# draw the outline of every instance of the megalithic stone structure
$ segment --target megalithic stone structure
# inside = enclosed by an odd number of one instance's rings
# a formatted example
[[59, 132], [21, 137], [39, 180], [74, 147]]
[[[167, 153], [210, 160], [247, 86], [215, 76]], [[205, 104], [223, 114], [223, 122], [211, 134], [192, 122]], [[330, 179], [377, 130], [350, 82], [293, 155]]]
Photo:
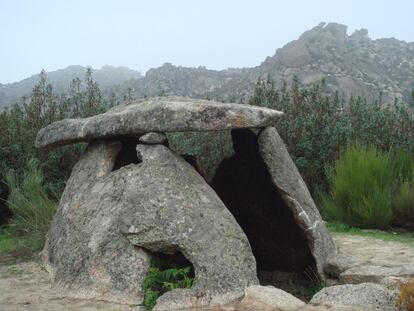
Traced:
[[[274, 110], [241, 104], [228, 104], [178, 97], [159, 97], [112, 108], [106, 113], [84, 119], [69, 119], [53, 123], [38, 132], [36, 147], [48, 148], [89, 140], [89, 145], [73, 169], [47, 236], [43, 259], [54, 285], [63, 289], [68, 296], [103, 299], [115, 302], [139, 304], [143, 299], [142, 283], [148, 271], [151, 258], [156, 254], [181, 255], [194, 267], [195, 277], [192, 288], [171, 290], [159, 298], [156, 311], [172, 305], [180, 308], [227, 303], [239, 297], [247, 286], [259, 283], [257, 270], [285, 271], [305, 275], [310, 272], [323, 277], [323, 267], [327, 259], [336, 254], [335, 246], [307, 189], [273, 124], [283, 113]], [[235, 156], [223, 160], [210, 184], [180, 155], [169, 149], [165, 133], [189, 131], [213, 131], [232, 130]]]

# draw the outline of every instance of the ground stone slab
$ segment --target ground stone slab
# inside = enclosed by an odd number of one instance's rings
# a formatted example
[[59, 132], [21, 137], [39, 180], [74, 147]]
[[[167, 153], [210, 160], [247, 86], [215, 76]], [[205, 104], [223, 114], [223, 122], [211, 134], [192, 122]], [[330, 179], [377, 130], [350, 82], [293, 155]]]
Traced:
[[[199, 300], [199, 305], [207, 305], [216, 300], [225, 303], [222, 298], [229, 294], [258, 282], [255, 271], [256, 264], [247, 237], [219, 198], [192, 166], [163, 145], [137, 145], [137, 152], [142, 163], [128, 165], [113, 171], [115, 159], [121, 147], [119, 142], [94, 141], [88, 148], [74, 168], [49, 231], [44, 253], [44, 261], [56, 288], [64, 289], [68, 296], [94, 298], [116, 302], [136, 304], [142, 302], [143, 294], [142, 283], [147, 273], [152, 252], [171, 253], [180, 252], [193, 264], [195, 272], [194, 285], [185, 293]], [[173, 291], [160, 300], [178, 301], [182, 294]]]
[[391, 267], [377, 266], [365, 265], [351, 268], [341, 273], [339, 278], [340, 282], [350, 284], [355, 284], [369, 282], [376, 283], [380, 283], [384, 278], [391, 277], [414, 277], [414, 265], [410, 265]]
[[356, 285], [350, 284], [327, 287], [315, 294], [310, 303], [313, 304], [321, 304], [347, 306], [353, 307], [365, 311], [394, 311], [396, 303], [396, 292], [380, 284], [368, 283], [362, 283]]
[[178, 97], [159, 97], [114, 107], [105, 113], [82, 119], [67, 119], [53, 123], [39, 131], [36, 140], [36, 147], [51, 147], [101, 138], [124, 136], [135, 136], [150, 132], [173, 132], [196, 131], [214, 131], [245, 128], [259, 128], [271, 125], [283, 113], [272, 109], [242, 104], [224, 103]]
[[244, 297], [241, 301], [239, 305], [237, 306], [237, 310], [244, 311], [294, 311], [306, 304], [300, 300], [292, 295], [280, 289], [276, 288], [272, 286], [260, 286], [251, 286], [246, 289]]

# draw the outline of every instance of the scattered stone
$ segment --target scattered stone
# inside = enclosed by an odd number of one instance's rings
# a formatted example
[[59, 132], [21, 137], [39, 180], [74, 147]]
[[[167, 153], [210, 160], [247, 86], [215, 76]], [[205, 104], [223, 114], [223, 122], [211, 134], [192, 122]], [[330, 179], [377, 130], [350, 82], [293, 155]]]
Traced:
[[164, 133], [154, 132], [150, 132], [141, 136], [139, 139], [140, 142], [146, 144], [164, 144], [164, 143], [167, 139], [166, 135]]
[[308, 241], [308, 245], [314, 258], [317, 271], [320, 277], [324, 277], [323, 266], [324, 268], [327, 259], [335, 256], [336, 252], [336, 248], [334, 243], [311, 196], [307, 187], [289, 154], [284, 143], [274, 127], [267, 127], [259, 134], [258, 141], [261, 156], [267, 167], [275, 186], [282, 195], [283, 199], [293, 214], [296, 221], [303, 231]]
[[362, 266], [351, 268], [340, 274], [340, 282], [348, 284], [355, 284], [369, 282], [376, 283], [380, 283], [384, 278], [389, 277], [414, 277], [414, 265], [410, 265], [391, 267], [377, 266], [366, 265]]
[[238, 306], [237, 309], [241, 311], [291, 311], [296, 310], [306, 304], [300, 300], [292, 295], [280, 289], [276, 288], [272, 286], [261, 286], [257, 285], [246, 288], [244, 297]]
[[395, 311], [396, 296], [396, 292], [391, 290], [383, 285], [371, 283], [362, 283], [357, 285], [349, 284], [327, 287], [315, 294], [310, 303], [313, 304], [323, 304], [355, 307], [365, 311], [381, 310], [382, 311]]
[[328, 275], [335, 278], [339, 278], [340, 274], [345, 271], [353, 267], [358, 266], [361, 262], [357, 258], [349, 256], [342, 255], [338, 255], [330, 259], [329, 258], [324, 267], [324, 272]]
[[101, 138], [125, 136], [135, 136], [150, 132], [174, 132], [197, 131], [215, 131], [233, 129], [263, 127], [272, 125], [282, 112], [266, 108], [244, 104], [220, 103], [211, 101], [178, 97], [158, 97], [114, 107], [105, 113], [82, 119], [67, 119], [55, 122], [40, 130], [36, 139], [36, 147], [53, 147]]

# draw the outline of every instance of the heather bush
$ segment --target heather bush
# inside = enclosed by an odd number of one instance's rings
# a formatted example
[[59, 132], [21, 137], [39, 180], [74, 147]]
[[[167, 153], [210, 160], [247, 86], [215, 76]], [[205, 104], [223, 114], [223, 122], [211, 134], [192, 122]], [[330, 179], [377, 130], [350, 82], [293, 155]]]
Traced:
[[392, 206], [394, 179], [391, 163], [389, 156], [381, 153], [374, 147], [363, 148], [359, 147], [350, 147], [336, 163], [334, 168], [330, 172], [329, 184], [330, 188], [330, 195], [322, 198], [323, 209], [328, 219], [331, 220], [345, 223], [349, 225], [364, 228], [387, 228], [391, 223], [393, 215]]

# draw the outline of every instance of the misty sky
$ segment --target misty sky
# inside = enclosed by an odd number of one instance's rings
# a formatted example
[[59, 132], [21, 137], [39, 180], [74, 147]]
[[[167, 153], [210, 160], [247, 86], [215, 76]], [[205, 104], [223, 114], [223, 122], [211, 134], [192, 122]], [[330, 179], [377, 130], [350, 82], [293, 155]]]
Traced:
[[328, 22], [333, 21], [348, 25], [348, 34], [356, 29], [367, 28], [371, 38], [392, 37], [407, 41], [414, 41], [414, 0], [369, 0], [325, 1], [319, 0], [305, 1], [284, 0], [280, 1], [208, 0], [141, 0], [85, 0], [81, 1], [61, 0], [0, 0], [0, 83], [15, 82], [38, 72], [43, 68], [49, 71], [75, 64], [99, 68], [103, 65], [126, 66], [144, 72], [152, 67], [157, 67], [166, 62], [184, 66], [205, 66], [212, 69], [223, 69], [229, 67], [248, 67], [257, 65], [289, 41], [296, 39], [302, 33], [323, 21]]

